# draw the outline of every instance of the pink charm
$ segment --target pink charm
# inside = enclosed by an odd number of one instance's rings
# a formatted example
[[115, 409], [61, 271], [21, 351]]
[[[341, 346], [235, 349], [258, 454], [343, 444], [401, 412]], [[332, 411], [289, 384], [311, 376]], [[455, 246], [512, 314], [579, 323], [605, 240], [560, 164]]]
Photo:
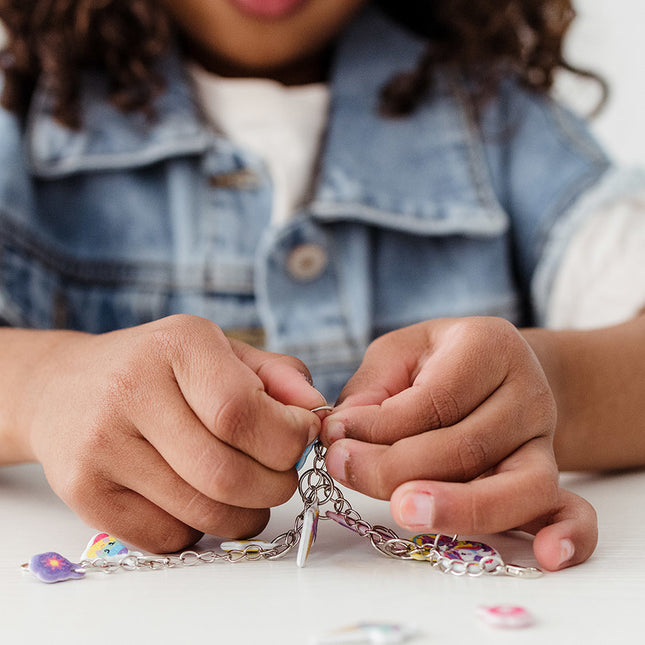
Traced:
[[495, 606], [479, 606], [476, 611], [478, 617], [486, 624], [494, 627], [505, 628], [522, 628], [530, 626], [534, 624], [533, 616], [524, 607], [509, 605], [497, 605]]
[[358, 533], [357, 526], [350, 526], [347, 520], [347, 516], [343, 514], [333, 511], [328, 511], [324, 514], [327, 518], [332, 520], [344, 527]]
[[380, 535], [383, 540], [388, 540], [396, 537], [395, 534], [388, 529], [384, 527], [376, 525], [371, 527], [367, 526], [366, 523], [361, 520], [355, 520], [345, 514], [332, 511], [325, 511], [325, 517], [334, 521], [345, 528], [346, 528], [363, 537], [367, 536], [370, 532]]

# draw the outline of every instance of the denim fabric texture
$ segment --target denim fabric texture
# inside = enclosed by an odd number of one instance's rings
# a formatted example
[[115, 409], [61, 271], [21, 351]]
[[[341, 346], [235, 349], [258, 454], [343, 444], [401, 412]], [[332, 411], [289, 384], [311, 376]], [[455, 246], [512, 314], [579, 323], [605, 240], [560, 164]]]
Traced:
[[[413, 67], [424, 43], [370, 8], [351, 25], [339, 44], [330, 80], [331, 107], [314, 194], [309, 205], [284, 226], [271, 226], [272, 185], [263, 162], [205, 127], [180, 60], [172, 55], [163, 64], [168, 90], [157, 102], [155, 120], [120, 112], [107, 102], [104, 78], [88, 75], [82, 96], [83, 128], [72, 132], [51, 118], [51, 101], [45, 88], [37, 89], [26, 124], [0, 110], [0, 317], [5, 324], [37, 328], [72, 328], [96, 333], [138, 324], [178, 312], [208, 317], [233, 334], [264, 330], [267, 349], [299, 356], [312, 370], [316, 386], [332, 401], [376, 335], [422, 320], [444, 316], [495, 315], [526, 325], [539, 317], [531, 302], [531, 285], [553, 227], [611, 166], [582, 121], [546, 98], [527, 91], [509, 79], [477, 118], [460, 77], [447, 71], [437, 78], [432, 96], [411, 117], [390, 119], [378, 115], [379, 88], [395, 73]], [[315, 249], [317, 262], [294, 271], [294, 251]], [[549, 262], [557, 266], [558, 254], [549, 254]], [[553, 267], [541, 267], [542, 274], [553, 274]]]

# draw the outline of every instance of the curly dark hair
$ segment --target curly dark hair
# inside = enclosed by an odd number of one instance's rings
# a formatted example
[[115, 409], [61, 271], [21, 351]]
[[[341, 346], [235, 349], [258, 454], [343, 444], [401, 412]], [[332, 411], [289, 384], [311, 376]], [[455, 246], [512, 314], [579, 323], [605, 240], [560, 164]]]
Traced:
[[[37, 78], [43, 76], [55, 97], [54, 114], [61, 122], [72, 127], [79, 125], [78, 91], [83, 73], [88, 69], [101, 69], [107, 75], [112, 103], [126, 111], [139, 110], [151, 114], [154, 99], [163, 88], [163, 80], [155, 70], [155, 64], [173, 42], [171, 22], [159, 3], [153, 0], [0, 0], [0, 18], [9, 30], [9, 41], [0, 59], [6, 79], [1, 101], [4, 106], [21, 114], [26, 111]], [[575, 15], [571, 0], [372, 0], [396, 20], [428, 39], [426, 51], [415, 67], [396, 76], [382, 89], [381, 110], [391, 116], [406, 115], [431, 91], [434, 69], [449, 64], [468, 75], [478, 105], [494, 92], [501, 79], [512, 72], [524, 86], [545, 93], [551, 89], [556, 71], [563, 69], [596, 79], [606, 97], [606, 85], [596, 74], [571, 66], [563, 56], [563, 40]]]
[[0, 0], [0, 17], [9, 31], [9, 41], [0, 59], [0, 68], [4, 69], [6, 78], [1, 100], [4, 107], [22, 113], [26, 111], [37, 79], [42, 75], [55, 97], [54, 114], [58, 121], [75, 128], [79, 122], [78, 95], [83, 73], [89, 69], [102, 69], [107, 75], [111, 101], [123, 111], [139, 110], [150, 112], [154, 98], [163, 88], [163, 80], [155, 70], [155, 64], [171, 43], [171, 28], [165, 12], [160, 9], [157, 2], [146, 0]]

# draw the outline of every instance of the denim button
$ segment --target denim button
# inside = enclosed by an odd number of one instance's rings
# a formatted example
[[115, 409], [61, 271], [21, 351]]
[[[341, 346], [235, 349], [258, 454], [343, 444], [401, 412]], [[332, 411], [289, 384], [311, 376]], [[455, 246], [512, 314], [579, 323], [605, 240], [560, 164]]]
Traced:
[[319, 277], [324, 271], [328, 262], [328, 255], [324, 248], [319, 245], [311, 243], [307, 243], [296, 246], [289, 254], [287, 260], [287, 270], [291, 277], [299, 281], [311, 281]]

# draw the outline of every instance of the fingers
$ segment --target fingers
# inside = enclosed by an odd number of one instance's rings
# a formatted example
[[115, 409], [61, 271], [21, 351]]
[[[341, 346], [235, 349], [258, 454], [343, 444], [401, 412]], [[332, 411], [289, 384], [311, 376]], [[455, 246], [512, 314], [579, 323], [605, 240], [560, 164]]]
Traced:
[[309, 410], [326, 404], [325, 398], [316, 390], [312, 384], [310, 372], [302, 361], [294, 357], [263, 351], [239, 341], [230, 341], [236, 356], [254, 372], [258, 375], [264, 385], [266, 392], [272, 397], [284, 404], [296, 406]]
[[[439, 429], [402, 439], [389, 446], [348, 439], [336, 441], [327, 450], [327, 464], [330, 474], [363, 493], [387, 500], [397, 486], [412, 479], [419, 480], [468, 481], [488, 471], [514, 452], [518, 446], [536, 437], [549, 437], [554, 421], [549, 405], [530, 411], [530, 418], [526, 408], [513, 405], [508, 399], [513, 393], [509, 390], [502, 390], [453, 427]], [[550, 456], [551, 450], [547, 441], [544, 448]]]
[[596, 546], [598, 537], [597, 515], [592, 505], [584, 499], [564, 489], [560, 489], [558, 503], [554, 510], [520, 528], [536, 535], [533, 546], [535, 556], [541, 567], [553, 571], [582, 563], [591, 556]]
[[391, 444], [400, 439], [454, 424], [469, 415], [493, 395], [527, 415], [539, 406], [554, 410], [546, 380], [537, 360], [524, 340], [513, 326], [497, 319], [472, 319], [435, 321], [412, 326], [383, 336], [370, 346], [362, 365], [343, 391], [340, 406], [324, 421], [322, 438], [326, 445], [345, 436], [373, 443]]
[[78, 506], [74, 509], [85, 523], [115, 536], [134, 546], [153, 553], [171, 553], [185, 548], [197, 542], [202, 536], [201, 532], [181, 522], [137, 493], [104, 482], [103, 487], [95, 489], [102, 501], [101, 506], [89, 510], [86, 506]]
[[[224, 443], [248, 455], [269, 468], [282, 471], [292, 468], [309, 442], [320, 433], [320, 420], [317, 415], [297, 405], [284, 405], [268, 394], [260, 377], [236, 356], [229, 342], [218, 327], [207, 320], [181, 317], [157, 332], [157, 346], [165, 348], [169, 374], [157, 368], [138, 375], [139, 380], [146, 379], [151, 383], [146, 393], [147, 401], [133, 401], [128, 413], [142, 433], [169, 459], [174, 444], [181, 445], [185, 460], [194, 462], [199, 459], [200, 451], [213, 452], [215, 448], [209, 447], [205, 430]], [[138, 383], [133, 384], [136, 374], [121, 387], [120, 399], [128, 400], [130, 386], [139, 391]], [[308, 389], [310, 400], [318, 405], [320, 398], [298, 373], [302, 387]], [[271, 374], [271, 367], [266, 365], [263, 372]], [[278, 372], [287, 368], [278, 367]]]
[[[170, 385], [164, 396], [167, 406], [133, 413], [133, 422], [145, 439], [140, 441], [149, 450], [148, 441], [164, 460], [180, 478], [209, 498], [230, 504], [260, 508], [286, 502], [295, 489], [297, 476], [293, 468], [304, 448], [306, 437], [290, 442], [283, 436], [267, 436], [264, 441], [275, 449], [275, 444], [285, 443], [284, 453], [273, 459], [269, 446], [253, 445], [247, 440], [248, 449], [244, 452], [230, 445], [234, 436], [227, 443], [210, 432], [186, 405], [180, 393]], [[135, 456], [141, 451], [134, 438], [130, 443], [133, 456], [128, 455], [119, 460], [121, 469], [130, 468], [140, 477]], [[249, 431], [249, 435], [259, 436], [259, 430]], [[259, 459], [254, 459], [256, 450]]]
[[[434, 321], [433, 323], [416, 325], [387, 334], [371, 344], [360, 367], [341, 393], [340, 404], [324, 425], [323, 440], [332, 441], [344, 436], [374, 443], [392, 443], [398, 439], [455, 423], [482, 402], [492, 390], [488, 387], [479, 387], [477, 381], [485, 374], [487, 383], [492, 377], [494, 390], [504, 378], [503, 370], [497, 369], [494, 375], [490, 366], [485, 371], [481, 355], [471, 351], [472, 340], [469, 336], [459, 339], [459, 323], [450, 323], [455, 327], [448, 333], [448, 321]], [[466, 369], [472, 372], [473, 378], [467, 378]]]
[[[462, 533], [494, 533], [515, 528], [536, 534], [532, 547], [539, 566], [547, 570], [554, 571], [582, 563], [591, 556], [597, 543], [598, 530], [595, 510], [586, 500], [568, 491], [561, 489], [551, 491], [549, 486], [531, 487], [528, 479], [514, 477], [509, 473], [504, 473], [514, 486], [514, 498], [508, 498], [499, 475], [466, 484], [447, 484], [431, 482], [408, 482], [394, 492], [391, 502], [391, 511], [396, 522], [414, 532], [436, 532], [450, 535]], [[529, 518], [528, 523], [515, 525], [515, 519]]]
[[[207, 533], [224, 537], [237, 537], [255, 535], [265, 526], [269, 515], [267, 508], [288, 500], [297, 486], [297, 476], [293, 473], [280, 474], [266, 469], [244, 455], [242, 466], [225, 455], [211, 487], [212, 499], [184, 481], [143, 438], [136, 436], [125, 438], [110, 455], [94, 454], [92, 467], [77, 470], [60, 495], [82, 515], [90, 525], [113, 532], [128, 541], [157, 552], [182, 548]], [[246, 475], [249, 481], [240, 481]]]
[[268, 469], [247, 456], [221, 443], [212, 455], [205, 454], [201, 462], [195, 463], [193, 469], [185, 473], [180, 472], [175, 463], [158, 453], [142, 438], [129, 441], [117, 468], [109, 469], [109, 464], [105, 465], [104, 470], [109, 478], [116, 483], [140, 493], [186, 523], [206, 532], [211, 532], [217, 528], [209, 518], [220, 517], [214, 499], [221, 504], [252, 509], [261, 509], [282, 504], [290, 499], [297, 487], [297, 473], [292, 469], [283, 473]]
[[[92, 510], [82, 506], [77, 512], [87, 524], [105, 531], [122, 539], [132, 545], [153, 553], [172, 553], [183, 549], [196, 543], [202, 536], [203, 532], [194, 528], [171, 515], [165, 510], [136, 492], [103, 482], [102, 489], [96, 489], [103, 503]], [[242, 538], [249, 537], [259, 534], [269, 521], [269, 510], [223, 509], [222, 520], [226, 533], [213, 532], [221, 537]]]
[[558, 505], [557, 470], [552, 462], [545, 461], [543, 447], [539, 445], [540, 440], [534, 440], [524, 445], [497, 470], [492, 475], [464, 483], [425, 481], [409, 481], [398, 487], [391, 496], [391, 511], [396, 523], [416, 532], [432, 531], [449, 534], [464, 533], [495, 533], [524, 525], [538, 517], [544, 517]]

